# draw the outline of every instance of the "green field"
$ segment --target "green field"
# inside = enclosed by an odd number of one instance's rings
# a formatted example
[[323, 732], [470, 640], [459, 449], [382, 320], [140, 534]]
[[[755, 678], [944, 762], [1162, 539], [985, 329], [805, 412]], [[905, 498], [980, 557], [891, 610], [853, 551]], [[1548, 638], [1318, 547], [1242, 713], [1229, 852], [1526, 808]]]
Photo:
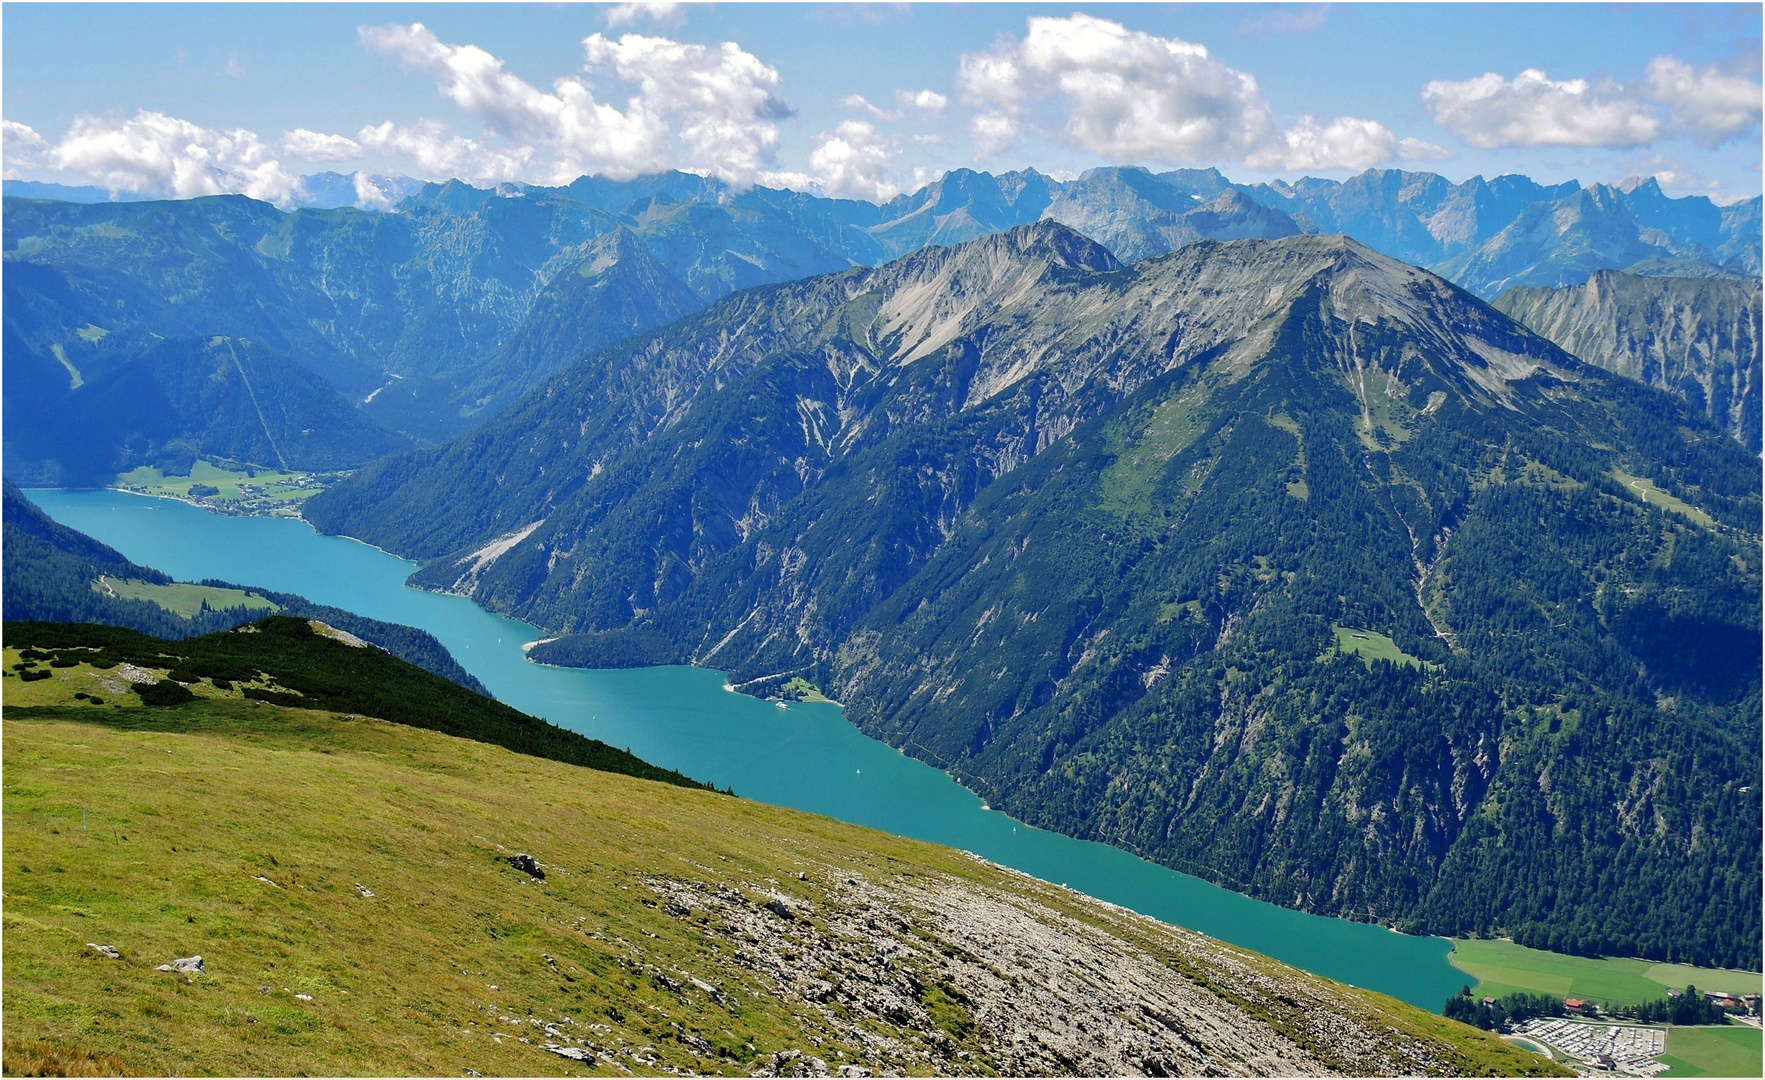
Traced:
[[116, 482], [119, 487], [154, 495], [189, 498], [192, 484], [204, 484], [218, 489], [219, 494], [209, 497], [227, 502], [248, 498], [292, 502], [309, 497], [320, 489], [302, 484], [311, 474], [300, 472], [280, 472], [264, 469], [228, 470], [206, 461], [196, 461], [189, 476], [167, 476], [157, 468], [143, 466], [118, 476]]
[[832, 699], [826, 697], [818, 687], [799, 676], [792, 679], [781, 688], [779, 695], [782, 699], [802, 701], [808, 703], [831, 703]]
[[1334, 628], [1338, 651], [1359, 656], [1370, 665], [1374, 660], [1385, 660], [1418, 668], [1437, 669], [1439, 665], [1425, 662], [1404, 652], [1390, 637], [1371, 631], [1338, 626]]
[[1659, 506], [1686, 517], [1706, 528], [1714, 529], [1717, 523], [1705, 512], [1656, 487], [1650, 480], [1633, 476], [1620, 470], [1614, 470], [1612, 475], [1631, 492], [1649, 504]]
[[1726, 1027], [1678, 1027], [1670, 1029], [1665, 1053], [1660, 1060], [1672, 1067], [1661, 1075], [1667, 1077], [1759, 1077], [1765, 1068], [1760, 1029], [1740, 1026]]
[[1732, 993], [1760, 993], [1762, 978], [1760, 973], [1656, 963], [1647, 960], [1623, 958], [1595, 959], [1563, 955], [1527, 948], [1508, 941], [1457, 939], [1449, 959], [1455, 966], [1479, 980], [1473, 989], [1478, 996], [1497, 996], [1524, 991], [1585, 998], [1606, 1004], [1632, 1004], [1664, 997], [1667, 989], [1695, 985], [1701, 990], [1720, 990]]
[[102, 576], [91, 585], [93, 590], [121, 599], [146, 600], [186, 618], [194, 618], [199, 615], [205, 602], [209, 609], [217, 611], [240, 607], [269, 614], [280, 609], [267, 599], [238, 590], [183, 583], [160, 585], [137, 580], [112, 579]]

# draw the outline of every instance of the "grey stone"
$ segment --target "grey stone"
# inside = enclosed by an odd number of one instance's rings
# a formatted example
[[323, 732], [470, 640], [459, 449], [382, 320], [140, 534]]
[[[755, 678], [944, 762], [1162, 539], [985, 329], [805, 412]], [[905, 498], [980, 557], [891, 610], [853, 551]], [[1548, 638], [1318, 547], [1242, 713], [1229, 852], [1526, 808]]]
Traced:
[[90, 947], [104, 957], [112, 959], [121, 959], [120, 951], [113, 946], [88, 943]]
[[546, 876], [545, 872], [530, 854], [522, 853], [509, 858], [508, 862], [514, 867], [528, 874], [533, 878], [539, 880], [545, 880]]
[[161, 965], [154, 970], [162, 971], [205, 974], [204, 962], [200, 955], [176, 959], [169, 964]]

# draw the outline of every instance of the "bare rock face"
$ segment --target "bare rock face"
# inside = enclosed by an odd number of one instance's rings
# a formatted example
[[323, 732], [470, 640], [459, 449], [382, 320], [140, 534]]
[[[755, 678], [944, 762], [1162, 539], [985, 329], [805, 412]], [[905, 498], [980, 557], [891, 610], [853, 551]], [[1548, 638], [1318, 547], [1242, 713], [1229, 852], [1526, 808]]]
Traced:
[[1493, 306], [1583, 360], [1685, 398], [1755, 453], [1761, 450], [1761, 285], [1758, 279], [1650, 277], [1602, 270], [1583, 284], [1561, 288], [1515, 288], [1498, 299]]
[[[692, 920], [786, 1001], [812, 1013], [839, 1042], [862, 1047], [861, 1063], [830, 1063], [799, 1048], [765, 1055], [746, 1066], [757, 1077], [933, 1073], [940, 1075], [1229, 1075], [1426, 1074], [1452, 1071], [1435, 1048], [1361, 1012], [1342, 989], [1322, 979], [1274, 969], [1262, 958], [1119, 908], [1024, 878], [1025, 891], [1007, 893], [949, 877], [888, 887], [842, 872], [817, 896], [780, 899], [775, 885], [750, 884], [741, 889], [658, 877], [647, 881], [672, 916]], [[1035, 890], [1057, 894], [1064, 911], [1036, 901]], [[776, 917], [781, 903], [797, 917]]]

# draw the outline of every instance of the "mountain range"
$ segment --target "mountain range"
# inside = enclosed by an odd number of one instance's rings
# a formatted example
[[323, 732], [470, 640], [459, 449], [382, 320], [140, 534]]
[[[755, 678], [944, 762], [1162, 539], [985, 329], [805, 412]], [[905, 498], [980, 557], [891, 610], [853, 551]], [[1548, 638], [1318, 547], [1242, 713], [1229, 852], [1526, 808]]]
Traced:
[[[959, 243], [1045, 219], [1067, 224], [1130, 263], [1197, 241], [1339, 233], [1441, 274], [1489, 300], [1512, 286], [1574, 286], [1603, 268], [1656, 276], [1745, 277], [1760, 273], [1760, 199], [1721, 208], [1703, 196], [1669, 199], [1653, 180], [1624, 186], [1541, 185], [1514, 175], [1454, 184], [1435, 174], [1372, 170], [1350, 180], [1238, 185], [1214, 170], [1106, 168], [1061, 182], [1031, 170], [997, 175], [959, 170], [881, 205], [761, 188], [737, 192], [710, 178], [671, 172], [620, 183], [587, 176], [565, 187], [423, 185], [376, 177], [389, 195], [408, 192], [390, 213], [343, 207], [282, 210], [235, 195], [174, 202], [75, 202], [7, 196], [4, 217], [6, 349], [8, 470], [25, 478], [69, 477], [67, 435], [52, 419], [75, 407], [58, 375], [121, 364], [160, 338], [232, 338], [262, 346], [318, 374], [340, 398], [311, 408], [333, 416], [352, 405], [388, 432], [377, 437], [306, 421], [354, 465], [389, 449], [387, 433], [436, 442], [468, 430], [588, 351], [659, 326], [744, 289], [884, 262], [927, 246]], [[139, 460], [118, 448], [110, 459], [80, 465], [79, 482]], [[308, 177], [314, 190], [342, 190], [347, 176]], [[8, 181], [10, 191], [68, 195]]]
[[551, 661], [640, 641], [652, 660], [715, 665], [752, 693], [804, 678], [841, 699], [860, 728], [940, 767], [1023, 821], [1109, 842], [1280, 904], [1443, 934], [1507, 933], [1542, 948], [1710, 963], [1751, 963], [1759, 946], [1759, 805], [1746, 791], [1760, 750], [1759, 466], [1701, 407], [1577, 358], [1446, 280], [1341, 236], [1197, 241], [1130, 265], [1071, 228], [1046, 220], [951, 247], [929, 246], [892, 262], [734, 294], [696, 314], [593, 353], [455, 442], [380, 459], [304, 505], [309, 521], [426, 563], [414, 579], [566, 635], [532, 656]]

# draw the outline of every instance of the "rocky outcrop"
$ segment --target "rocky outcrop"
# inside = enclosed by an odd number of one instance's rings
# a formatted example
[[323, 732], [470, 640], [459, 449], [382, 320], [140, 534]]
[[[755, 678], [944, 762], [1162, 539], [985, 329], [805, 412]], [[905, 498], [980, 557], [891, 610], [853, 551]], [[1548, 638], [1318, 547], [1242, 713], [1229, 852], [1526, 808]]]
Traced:
[[[1144, 1076], [1215, 1075], [1439, 1075], [1459, 1067], [1437, 1044], [1374, 1022], [1351, 991], [1314, 976], [1275, 975], [1266, 960], [1207, 938], [1077, 894], [1066, 894], [1068, 911], [1037, 902], [1036, 894], [1054, 888], [1017, 874], [1024, 891], [1010, 892], [940, 875], [888, 888], [852, 871], [829, 870], [816, 899], [783, 899], [769, 883], [747, 883], [739, 889], [674, 878], [648, 879], [669, 914], [704, 928], [712, 944], [794, 1006], [811, 1009], [837, 1042], [862, 1048], [861, 1060], [889, 1074]], [[749, 1063], [755, 1076], [827, 1076], [829, 1062], [804, 1050], [786, 1051]], [[701, 993], [722, 993], [694, 978]], [[669, 978], [684, 989], [684, 972]]]
[[1646, 277], [1612, 271], [1598, 271], [1584, 284], [1557, 289], [1516, 287], [1498, 298], [1495, 307], [1583, 360], [1678, 395], [1725, 428], [1755, 454], [1761, 451], [1761, 284], [1759, 279]]

